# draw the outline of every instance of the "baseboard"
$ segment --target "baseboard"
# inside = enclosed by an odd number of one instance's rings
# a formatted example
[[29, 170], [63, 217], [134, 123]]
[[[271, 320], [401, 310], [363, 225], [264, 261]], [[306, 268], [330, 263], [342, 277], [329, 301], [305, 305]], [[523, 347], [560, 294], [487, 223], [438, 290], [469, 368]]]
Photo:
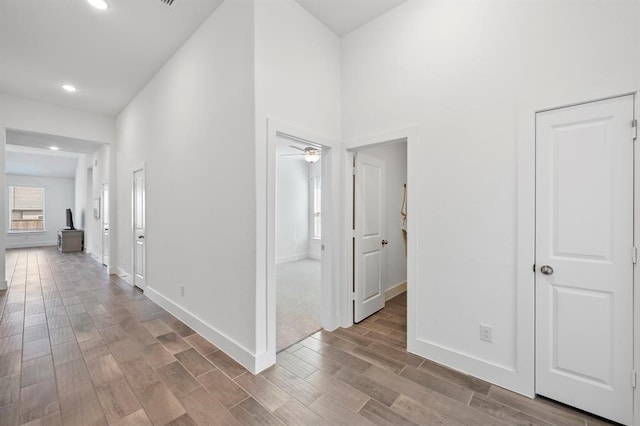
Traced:
[[276, 264], [278, 264], [292, 262], [309, 258], [309, 254], [307, 253], [302, 253], [304, 254], [299, 254], [288, 256], [281, 257], [276, 259]]
[[147, 286], [145, 290], [145, 295], [173, 315], [182, 321], [203, 337], [221, 350], [254, 374], [256, 374], [274, 363], [275, 359], [271, 360], [267, 352], [255, 355], [241, 345], [222, 333], [193, 314], [178, 305], [153, 289]]
[[[133, 286], [133, 280], [131, 275], [127, 272], [119, 267], [115, 267], [115, 274], [121, 279], [130, 285]], [[113, 268], [112, 266], [110, 269]]]
[[399, 283], [385, 291], [385, 301], [387, 301], [406, 291], [407, 289], [407, 282], [405, 281], [400, 283]]
[[6, 249], [25, 248], [33, 248], [42, 247], [57, 246], [57, 241], [41, 242], [32, 241], [20, 242], [12, 243], [14, 242], [6, 241]]
[[8, 288], [8, 282], [5, 280], [0, 280], [0, 290], [7, 290]]

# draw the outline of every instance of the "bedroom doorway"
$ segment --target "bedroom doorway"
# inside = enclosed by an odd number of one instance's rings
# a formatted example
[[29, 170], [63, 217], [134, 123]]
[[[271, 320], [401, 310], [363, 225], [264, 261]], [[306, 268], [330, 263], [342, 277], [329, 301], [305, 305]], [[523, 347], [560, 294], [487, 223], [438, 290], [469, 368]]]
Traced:
[[280, 352], [321, 329], [320, 318], [321, 296], [322, 234], [322, 160], [323, 150], [321, 146], [302, 140], [278, 134], [276, 148], [276, 352]]

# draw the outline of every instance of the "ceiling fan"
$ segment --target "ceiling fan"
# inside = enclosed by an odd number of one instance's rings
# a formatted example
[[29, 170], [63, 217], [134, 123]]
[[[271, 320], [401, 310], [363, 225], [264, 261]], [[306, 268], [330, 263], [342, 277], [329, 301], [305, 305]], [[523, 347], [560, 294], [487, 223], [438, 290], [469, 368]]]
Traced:
[[315, 163], [320, 159], [321, 155], [321, 149], [316, 147], [308, 146], [303, 149], [297, 146], [289, 145], [289, 147], [298, 150], [302, 152], [299, 154], [284, 154], [281, 156], [304, 156], [305, 161], [311, 163]]

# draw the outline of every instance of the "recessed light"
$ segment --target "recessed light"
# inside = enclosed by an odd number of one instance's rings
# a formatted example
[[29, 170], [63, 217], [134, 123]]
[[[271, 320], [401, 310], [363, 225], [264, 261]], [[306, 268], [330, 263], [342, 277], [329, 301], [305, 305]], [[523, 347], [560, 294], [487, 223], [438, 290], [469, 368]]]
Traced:
[[55, 151], [59, 150], [59, 147], [57, 146], [50, 146], [49, 149]]
[[104, 0], [87, 0], [88, 3], [95, 8], [101, 10], [105, 10], [109, 8], [109, 4]]
[[65, 91], [70, 92], [75, 92], [78, 90], [73, 85], [67, 84], [63, 84], [62, 87]]

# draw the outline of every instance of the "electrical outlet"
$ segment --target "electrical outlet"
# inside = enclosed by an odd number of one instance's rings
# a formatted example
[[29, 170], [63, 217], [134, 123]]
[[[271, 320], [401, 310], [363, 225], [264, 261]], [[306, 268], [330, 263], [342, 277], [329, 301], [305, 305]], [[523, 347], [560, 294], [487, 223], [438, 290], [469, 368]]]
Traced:
[[180, 286], [180, 293], [183, 298], [185, 294], [185, 288], [184, 286]]
[[492, 343], [492, 327], [480, 324], [480, 340], [485, 342]]

